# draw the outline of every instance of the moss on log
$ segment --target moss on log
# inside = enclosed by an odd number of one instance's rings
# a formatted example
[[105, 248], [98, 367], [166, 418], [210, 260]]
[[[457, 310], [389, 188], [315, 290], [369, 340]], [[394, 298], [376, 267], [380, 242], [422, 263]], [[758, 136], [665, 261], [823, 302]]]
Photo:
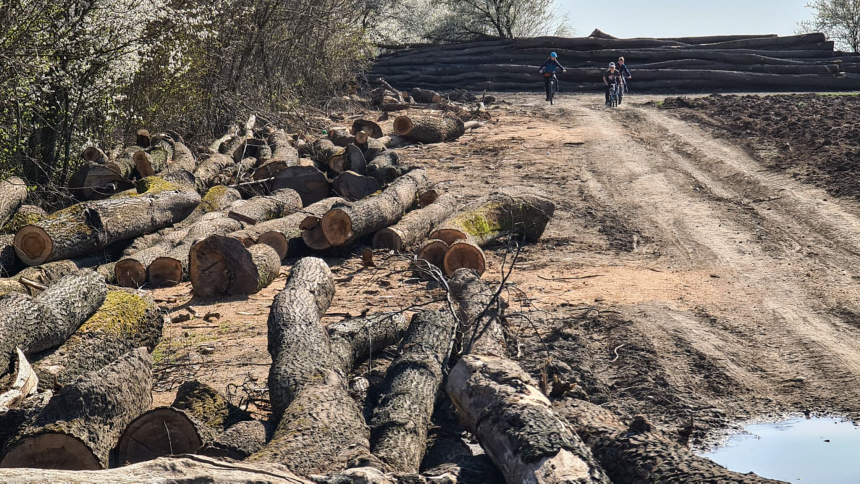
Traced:
[[23, 227], [27, 225], [33, 224], [43, 219], [47, 214], [42, 208], [32, 205], [22, 205], [14, 215], [0, 229], [0, 233], [5, 234], [14, 234]]

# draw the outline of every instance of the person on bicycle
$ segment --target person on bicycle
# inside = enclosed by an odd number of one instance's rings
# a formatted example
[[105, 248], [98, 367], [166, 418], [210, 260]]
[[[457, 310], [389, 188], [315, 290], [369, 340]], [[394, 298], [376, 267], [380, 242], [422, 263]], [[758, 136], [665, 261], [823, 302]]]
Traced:
[[551, 82], [555, 76], [555, 72], [560, 69], [563, 73], [567, 71], [558, 61], [556, 52], [552, 52], [549, 57], [540, 67], [539, 71], [544, 77], [546, 96], [546, 100], [550, 101], [551, 92], [552, 86]]
[[609, 107], [610, 101], [610, 93], [616, 83], [620, 81], [621, 78], [618, 70], [617, 72], [615, 63], [610, 63], [608, 70], [604, 72], [603, 79], [605, 86], [605, 105]]
[[617, 70], [618, 70], [621, 76], [628, 80], [632, 79], [632, 75], [630, 72], [628, 67], [626, 66], [624, 57], [620, 57], [618, 60]]

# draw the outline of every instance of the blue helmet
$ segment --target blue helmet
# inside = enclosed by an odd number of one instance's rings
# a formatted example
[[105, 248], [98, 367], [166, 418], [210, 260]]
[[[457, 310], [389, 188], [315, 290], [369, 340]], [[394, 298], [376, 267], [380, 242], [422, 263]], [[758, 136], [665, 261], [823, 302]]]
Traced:
[[550, 55], [551, 58], [556, 58], [558, 57], [556, 52], [552, 52]]

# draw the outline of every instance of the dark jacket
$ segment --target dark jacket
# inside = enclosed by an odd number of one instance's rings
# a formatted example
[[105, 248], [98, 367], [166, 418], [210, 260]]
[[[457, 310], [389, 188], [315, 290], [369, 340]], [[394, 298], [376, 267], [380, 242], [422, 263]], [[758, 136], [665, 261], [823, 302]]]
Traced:
[[556, 59], [549, 58], [540, 66], [540, 70], [546, 72], [553, 73], [557, 70], [566, 70]]
[[621, 73], [617, 68], [613, 73], [608, 69], [604, 72], [603, 77], [604, 81], [610, 85], [620, 81], [620, 77]]
[[626, 63], [622, 65], [618, 65], [616, 70], [621, 73], [622, 76], [626, 78], [632, 77], [632, 76], [628, 68]]

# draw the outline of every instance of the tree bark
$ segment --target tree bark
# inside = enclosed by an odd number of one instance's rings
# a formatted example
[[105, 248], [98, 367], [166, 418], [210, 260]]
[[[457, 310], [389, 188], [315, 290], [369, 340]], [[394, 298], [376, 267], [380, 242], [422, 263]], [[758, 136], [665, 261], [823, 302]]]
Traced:
[[442, 98], [439, 93], [434, 91], [417, 88], [413, 88], [409, 94], [418, 102], [423, 103], [437, 103], [441, 102]]
[[21, 207], [26, 199], [27, 195], [27, 187], [25, 183], [21, 178], [15, 177], [11, 177], [0, 182], [0, 226], [5, 225]]
[[286, 216], [302, 209], [302, 201], [300, 195], [295, 191], [291, 189], [279, 189], [266, 196], [258, 196], [246, 201], [240, 206], [229, 211], [228, 217], [246, 223], [254, 224]]
[[95, 470], [108, 468], [111, 453], [123, 428], [152, 404], [152, 359], [143, 347], [130, 352], [103, 369], [89, 373], [79, 380], [65, 387], [53, 397], [35, 419], [24, 427], [7, 447], [7, 452], [0, 463], [0, 467], [18, 467], [71, 470]]
[[372, 158], [367, 167], [367, 172], [368, 176], [374, 177], [381, 186], [392, 182], [400, 175], [399, 156], [395, 151], [383, 151]]
[[206, 456], [218, 458], [227, 458], [237, 460], [243, 460], [262, 449], [268, 441], [274, 430], [270, 424], [255, 420], [250, 420], [237, 423], [218, 436], [215, 440], [204, 445], [198, 453]]
[[396, 134], [414, 141], [427, 144], [451, 141], [460, 137], [465, 133], [465, 128], [463, 122], [459, 119], [447, 117], [435, 117], [429, 116], [415, 117], [403, 115], [397, 117], [394, 122], [394, 129]]
[[94, 252], [116, 242], [161, 229], [186, 218], [200, 202], [200, 196], [194, 192], [170, 189], [163, 191], [152, 191], [148, 193], [74, 205], [51, 215], [40, 221], [19, 230], [15, 238], [16, 251], [23, 262], [29, 265], [36, 265], [50, 261], [69, 258]]
[[407, 331], [409, 325], [403, 314], [383, 314], [351, 319], [330, 325], [326, 328], [329, 336], [331, 351], [337, 363], [335, 368], [345, 379], [356, 365], [366, 359], [390, 346], [398, 343]]
[[47, 216], [47, 213], [41, 208], [34, 205], [22, 205], [8, 221], [0, 229], [0, 234], [11, 234], [13, 235], [24, 226], [35, 223]]
[[241, 241], [246, 247], [257, 243], [266, 244], [274, 248], [278, 255], [283, 261], [289, 254], [293, 254], [300, 250], [302, 243], [302, 231], [300, 227], [303, 220], [308, 217], [321, 217], [336, 204], [345, 202], [342, 198], [330, 197], [307, 206], [300, 212], [278, 219], [270, 220], [228, 235]]
[[179, 388], [172, 407], [188, 412], [194, 418], [215, 430], [221, 432], [241, 421], [250, 420], [250, 415], [246, 412], [231, 404], [217, 391], [210, 386], [195, 380], [191, 380], [183, 383]]
[[241, 194], [235, 189], [221, 185], [217, 185], [208, 189], [206, 193], [201, 200], [201, 202], [189, 216], [181, 222], [178, 226], [187, 227], [199, 221], [201, 217], [208, 213], [219, 212], [229, 209], [232, 203], [242, 199]]
[[12, 378], [5, 381], [0, 382], [0, 412], [6, 413], [10, 408], [16, 408], [19, 404], [27, 399], [37, 391], [39, 379], [36, 373], [21, 350], [17, 348], [13, 360], [8, 373]]
[[301, 475], [317, 474], [344, 468], [351, 458], [369, 453], [368, 431], [361, 410], [349, 395], [347, 385], [342, 376], [336, 371], [337, 361], [329, 348], [329, 337], [319, 321], [334, 297], [334, 279], [324, 260], [306, 257], [296, 264], [284, 290], [275, 299], [269, 317], [269, 350], [273, 360], [269, 377], [269, 384], [274, 420], [279, 422], [273, 438], [263, 449], [250, 457], [250, 461], [270, 461], [282, 463]]
[[299, 162], [299, 156], [298, 152], [289, 142], [287, 135], [282, 129], [269, 136], [269, 143], [272, 153], [271, 157], [263, 163], [259, 165], [253, 176], [254, 180], [266, 179], [289, 167], [298, 166]]
[[134, 188], [134, 184], [130, 181], [124, 178], [113, 168], [107, 165], [92, 163], [88, 163], [83, 165], [73, 174], [68, 183], [69, 187], [75, 197], [80, 200], [98, 200], [106, 198], [118, 192]]
[[[16, 253], [14, 247], [14, 235], [0, 235], [0, 277], [9, 277], [14, 275], [21, 271], [26, 266], [19, 258]], [[4, 292], [2, 288], [0, 288], [0, 293]]]
[[399, 221], [408, 208], [414, 203], [418, 193], [430, 186], [425, 170], [413, 170], [396, 180], [379, 195], [340, 207], [336, 207], [324, 215], [321, 222], [321, 226], [324, 236], [332, 246], [340, 246], [351, 242], [357, 238], [371, 233]]
[[354, 142], [355, 138], [346, 128], [334, 128], [329, 130], [328, 139], [336, 146], [345, 147]]
[[280, 269], [280, 256], [268, 245], [260, 244], [247, 248], [238, 240], [225, 236], [210, 236], [194, 245], [189, 253], [189, 276], [196, 295], [203, 297], [210, 297], [223, 294], [235, 295], [255, 293], [269, 285], [277, 276]]
[[[82, 269], [94, 268], [103, 265], [106, 260], [115, 257], [114, 251], [107, 251], [103, 253], [75, 259], [62, 260], [26, 268], [11, 278], [0, 279], [0, 295], [10, 292], [17, 292], [34, 296], [38, 295], [41, 291], [23, 285], [18, 281], [25, 279], [32, 281], [43, 286], [49, 286], [68, 275]], [[102, 276], [101, 271], [97, 271]]]
[[501, 314], [505, 304], [501, 297], [495, 297], [495, 292], [481, 280], [478, 274], [468, 269], [460, 269], [454, 273], [449, 282], [452, 296], [458, 307], [457, 315], [461, 325], [458, 337], [459, 349], [458, 353], [463, 354], [473, 353], [501, 357], [505, 357], [507, 353], [503, 330], [500, 319]]
[[419, 210], [414, 210], [405, 215], [397, 224], [378, 231], [373, 238], [373, 249], [387, 249], [394, 250], [399, 252], [422, 241], [435, 229], [453, 213], [458, 203], [455, 197], [451, 194], [445, 194], [438, 198], [435, 202]]
[[217, 432], [193, 416], [190, 412], [172, 407], [161, 407], [147, 411], [132, 421], [124, 428], [116, 446], [116, 463], [120, 466], [147, 461], [171, 455], [196, 453], [205, 444], [211, 441], [217, 436]]
[[151, 353], [161, 340], [163, 320], [153, 299], [148, 295], [140, 291], [122, 290], [110, 290], [100, 308], [59, 347], [46, 353], [33, 357], [33, 366], [39, 377], [40, 387], [43, 391], [51, 389], [56, 385], [68, 385], [86, 373], [100, 370], [126, 353], [140, 347], [146, 347]]
[[303, 206], [308, 206], [329, 197], [330, 191], [329, 182], [325, 175], [316, 168], [312, 166], [297, 166], [284, 169], [277, 173], [271, 183], [271, 190], [288, 189], [294, 190], [301, 196]]
[[375, 178], [361, 175], [353, 171], [344, 171], [333, 180], [332, 187], [336, 193], [348, 201], [357, 201], [368, 197], [379, 190], [379, 183]]
[[126, 148], [114, 159], [106, 164], [104, 165], [120, 175], [123, 179], [131, 179], [136, 178], [137, 173], [133, 157], [135, 153], [144, 149], [142, 146], [135, 145]]
[[82, 270], [64, 277], [34, 298], [18, 293], [10, 293], [0, 297], [0, 371], [5, 372], [14, 353], [16, 347], [28, 355], [61, 345], [101, 306], [107, 294], [107, 287], [98, 274], [89, 270]]
[[136, 152], [133, 157], [137, 171], [144, 177], [154, 176], [167, 168], [168, 164], [171, 162], [174, 149], [173, 145], [165, 139], [162, 139], [153, 146], [144, 150]]
[[450, 313], [423, 311], [413, 316], [408, 332], [400, 346], [400, 354], [387, 370], [380, 403], [375, 410], [371, 421], [372, 451], [375, 456], [384, 462], [393, 470], [399, 472], [418, 472], [425, 453], [427, 435], [437, 396], [443, 383], [443, 367], [447, 363], [456, 322]]
[[196, 161], [194, 156], [190, 149], [185, 144], [178, 140], [174, 140], [174, 149], [172, 159], [167, 169], [170, 172], [181, 170], [191, 173], [193, 173], [196, 167]]
[[202, 189], [208, 188], [216, 184], [215, 181], [220, 174], [226, 173], [236, 166], [236, 162], [229, 156], [217, 153], [211, 155], [197, 166], [193, 172], [194, 176], [199, 180]]
[[198, 242], [210, 236], [223, 236], [241, 229], [243, 225], [241, 222], [225, 217], [212, 220], [203, 220], [193, 225], [188, 229], [187, 234], [178, 241], [172, 248], [168, 248], [149, 262], [146, 268], [147, 279], [151, 285], [158, 287], [164, 287], [176, 285], [189, 279], [189, 254], [193, 246]]

